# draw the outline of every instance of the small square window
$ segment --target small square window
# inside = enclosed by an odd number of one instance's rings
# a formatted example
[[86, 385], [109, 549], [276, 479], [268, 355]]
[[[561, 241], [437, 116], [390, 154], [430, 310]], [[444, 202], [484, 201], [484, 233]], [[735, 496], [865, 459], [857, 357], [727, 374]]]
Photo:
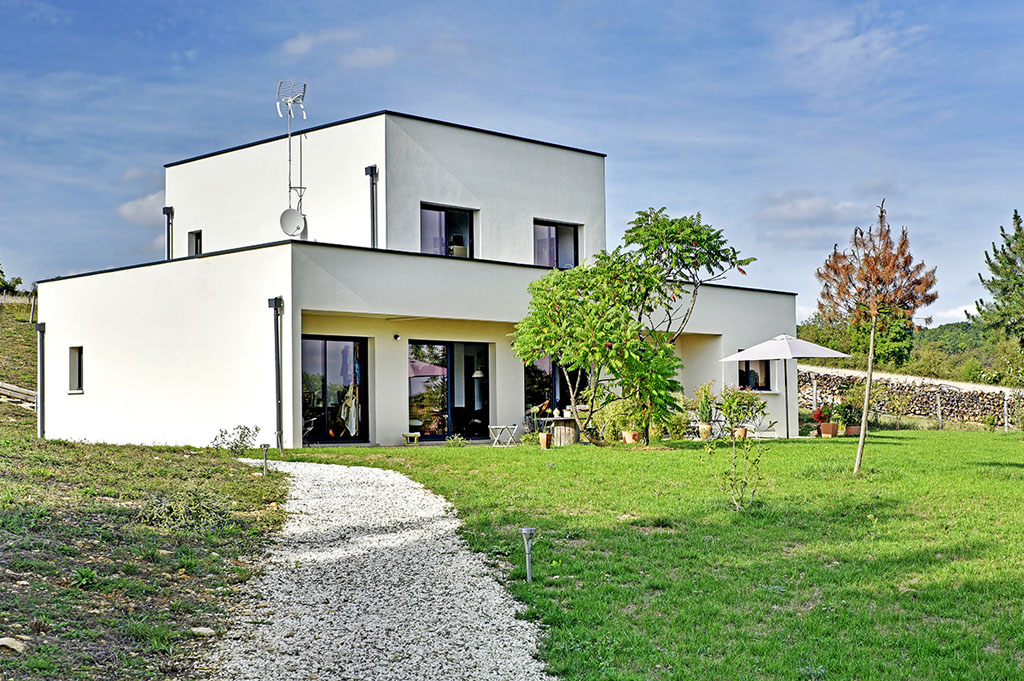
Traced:
[[562, 269], [571, 269], [579, 264], [578, 252], [579, 248], [579, 226], [534, 220], [534, 264], [548, 267]]
[[431, 206], [422, 203], [421, 208], [421, 252], [459, 258], [473, 258], [473, 213], [469, 210]]
[[755, 360], [753, 361], [744, 361], [738, 362], [738, 387], [752, 390], [767, 391], [771, 390], [771, 360]]
[[193, 256], [202, 255], [202, 230], [197, 230], [195, 231], [188, 232], [188, 255]]
[[84, 390], [83, 375], [83, 349], [80, 345], [79, 347], [71, 347], [69, 350], [69, 391], [76, 392], [80, 392]]

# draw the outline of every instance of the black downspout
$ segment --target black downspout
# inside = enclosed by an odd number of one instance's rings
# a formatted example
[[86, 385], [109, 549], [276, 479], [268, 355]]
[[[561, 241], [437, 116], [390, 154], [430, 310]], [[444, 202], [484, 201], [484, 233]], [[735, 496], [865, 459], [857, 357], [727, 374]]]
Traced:
[[268, 300], [268, 306], [274, 310], [273, 318], [274, 330], [274, 363], [276, 398], [275, 406], [276, 420], [276, 441], [279, 452], [283, 456], [282, 408], [282, 388], [280, 322], [283, 311], [283, 298], [279, 296]]
[[377, 214], [377, 189], [378, 171], [376, 165], [372, 165], [365, 168], [365, 173], [370, 179], [370, 212], [371, 234], [371, 248], [377, 248], [378, 235]]
[[172, 236], [174, 213], [174, 208], [171, 206], [165, 206], [162, 210], [166, 220], [165, 233], [165, 260], [172, 260]]
[[37, 422], [37, 434], [40, 439], [45, 438], [45, 392], [44, 388], [45, 384], [45, 323], [36, 323], [37, 339], [38, 367], [36, 402]]

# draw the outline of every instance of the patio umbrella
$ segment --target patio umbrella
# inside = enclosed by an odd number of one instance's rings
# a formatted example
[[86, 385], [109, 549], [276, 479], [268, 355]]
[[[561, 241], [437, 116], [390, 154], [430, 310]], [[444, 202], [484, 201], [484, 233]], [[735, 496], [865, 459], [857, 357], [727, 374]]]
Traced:
[[784, 387], [786, 418], [786, 437], [790, 437], [788, 414], [788, 382], [787, 363], [788, 359], [807, 358], [836, 358], [849, 357], [849, 355], [785, 334], [783, 334], [723, 358], [719, 362], [770, 360], [783, 360]]

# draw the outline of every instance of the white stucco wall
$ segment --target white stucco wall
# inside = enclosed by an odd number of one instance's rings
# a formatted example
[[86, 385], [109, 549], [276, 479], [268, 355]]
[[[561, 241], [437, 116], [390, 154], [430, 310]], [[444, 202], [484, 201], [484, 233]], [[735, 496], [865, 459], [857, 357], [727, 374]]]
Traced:
[[[288, 206], [287, 141], [282, 139], [255, 145], [168, 167], [165, 176], [166, 191], [165, 204], [175, 208], [174, 222], [173, 257], [187, 256], [187, 232], [202, 229], [204, 253], [276, 241], [287, 238], [280, 229], [279, 216]], [[386, 187], [384, 116], [380, 115], [293, 136], [293, 184], [299, 185], [299, 148], [302, 144], [302, 184], [307, 187], [303, 207], [308, 226], [306, 236], [308, 240], [370, 247], [370, 189], [365, 167], [376, 164], [379, 172], [378, 195], [379, 247], [385, 247]]]
[[[533, 263], [533, 220], [540, 219], [581, 225], [580, 259], [605, 248], [604, 157], [480, 131], [386, 113], [323, 128], [293, 137], [293, 183], [299, 185], [299, 150], [302, 146], [302, 184], [307, 187], [303, 207], [309, 225], [304, 238], [309, 241], [370, 247], [370, 195], [365, 166], [378, 165], [378, 247], [413, 252], [420, 251], [420, 207], [422, 202], [474, 210], [474, 257], [520, 263]], [[287, 142], [281, 138], [167, 167], [165, 204], [174, 207], [173, 257], [187, 256], [189, 231], [202, 230], [204, 253], [282, 240], [278, 217], [288, 205]]]
[[420, 250], [420, 207], [422, 202], [474, 210], [474, 257], [520, 263], [533, 263], [533, 220], [538, 219], [582, 225], [581, 259], [605, 249], [605, 193], [604, 160], [601, 156], [389, 114], [386, 123], [389, 192], [387, 198], [389, 248], [408, 251]]
[[[45, 323], [45, 437], [117, 443], [208, 445], [219, 429], [230, 429], [238, 425], [260, 426], [260, 441], [273, 442], [275, 428], [272, 313], [267, 299], [283, 295], [286, 316], [290, 309], [291, 288], [289, 246], [280, 246], [223, 255], [184, 260], [41, 283], [39, 287], [40, 321]], [[68, 361], [71, 346], [83, 346], [84, 392], [69, 395]], [[286, 325], [282, 340], [285, 360], [291, 356], [291, 338]], [[284, 387], [285, 404], [292, 403], [286, 363]], [[290, 440], [290, 419], [285, 421], [286, 440]]]
[[[796, 296], [786, 293], [722, 286], [702, 286], [699, 292], [695, 308], [685, 333], [677, 342], [677, 351], [686, 365], [679, 376], [687, 395], [693, 396], [695, 387], [714, 379], [716, 393], [724, 386], [736, 387], [738, 380], [738, 365], [734, 362], [720, 363], [718, 359], [781, 334], [796, 335]], [[776, 428], [780, 436], [786, 433], [785, 387], [788, 383], [790, 434], [797, 434], [796, 396], [797, 392], [797, 369], [795, 361], [790, 361], [784, 378], [782, 361], [774, 361], [771, 370], [772, 390], [761, 393], [768, 407], [770, 420], [778, 421]]]

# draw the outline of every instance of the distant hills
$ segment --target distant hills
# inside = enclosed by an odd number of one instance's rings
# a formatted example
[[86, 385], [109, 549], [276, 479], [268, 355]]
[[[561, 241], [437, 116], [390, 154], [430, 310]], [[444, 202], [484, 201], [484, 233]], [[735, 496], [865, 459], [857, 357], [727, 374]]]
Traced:
[[[878, 369], [902, 374], [1024, 388], [1024, 352], [1016, 341], [987, 332], [978, 324], [967, 320], [914, 331], [909, 361], [899, 366], [882, 363], [877, 365]], [[824, 324], [815, 316], [797, 327], [799, 337], [851, 354], [851, 359], [829, 360], [814, 360], [817, 364], [859, 369], [866, 368], [866, 351], [851, 350], [851, 334], [846, 326]]]

